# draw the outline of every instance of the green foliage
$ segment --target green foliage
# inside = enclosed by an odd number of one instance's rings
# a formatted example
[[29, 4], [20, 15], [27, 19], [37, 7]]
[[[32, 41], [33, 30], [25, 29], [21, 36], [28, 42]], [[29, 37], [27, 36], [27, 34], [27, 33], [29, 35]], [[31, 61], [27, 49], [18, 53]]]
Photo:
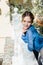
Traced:
[[36, 28], [40, 27], [36, 24], [38, 23], [33, 23], [33, 24]]
[[0, 7], [0, 16], [2, 14], [1, 9]]
[[25, 10], [30, 11], [31, 9], [31, 7], [27, 6], [26, 5]]
[[43, 26], [39, 27], [39, 30], [42, 35], [43, 33]]
[[38, 24], [37, 23], [33, 23], [33, 24], [35, 27], [39, 32], [39, 34], [43, 36], [43, 26], [38, 26]]
[[15, 8], [16, 6], [20, 11], [22, 8], [22, 6], [20, 2], [19, 4], [15, 4]]

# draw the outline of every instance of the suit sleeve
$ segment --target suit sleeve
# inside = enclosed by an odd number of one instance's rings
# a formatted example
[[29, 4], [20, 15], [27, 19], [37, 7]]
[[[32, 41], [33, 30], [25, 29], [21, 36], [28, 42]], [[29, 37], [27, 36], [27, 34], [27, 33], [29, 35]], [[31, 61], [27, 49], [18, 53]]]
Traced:
[[38, 36], [35, 38], [35, 48], [37, 52], [38, 50], [38, 53], [41, 49], [42, 47], [43, 49], [43, 39], [42, 41], [43, 38], [42, 38]]
[[31, 30], [29, 30], [27, 34], [28, 34], [28, 48], [31, 52], [32, 51], [34, 50], [33, 43], [33, 38], [34, 40], [33, 34]]

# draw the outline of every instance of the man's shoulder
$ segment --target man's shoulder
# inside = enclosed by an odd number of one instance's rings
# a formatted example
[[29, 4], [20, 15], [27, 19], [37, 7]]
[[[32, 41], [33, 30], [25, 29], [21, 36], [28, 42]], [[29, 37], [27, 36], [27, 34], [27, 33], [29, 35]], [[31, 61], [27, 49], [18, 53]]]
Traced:
[[29, 31], [33, 33], [37, 30], [35, 28], [32, 24], [28, 29], [28, 31]]
[[38, 33], [34, 26], [33, 25], [28, 29], [27, 33], [28, 31], [28, 34], [33, 34], [31, 35], [35, 37], [39, 34]]

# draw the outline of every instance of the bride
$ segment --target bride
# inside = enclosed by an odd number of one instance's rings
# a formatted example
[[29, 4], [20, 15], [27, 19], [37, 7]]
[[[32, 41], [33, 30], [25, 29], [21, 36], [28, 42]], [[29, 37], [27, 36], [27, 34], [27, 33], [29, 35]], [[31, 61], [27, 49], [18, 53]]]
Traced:
[[14, 12], [15, 12], [13, 16], [13, 21], [12, 22], [14, 30], [14, 56], [12, 58], [12, 65], [38, 65], [38, 64], [34, 56], [33, 52], [30, 52], [27, 48], [27, 44], [25, 44], [21, 38], [21, 31], [22, 27], [21, 20], [21, 15], [17, 13], [18, 9], [19, 8], [14, 8]]

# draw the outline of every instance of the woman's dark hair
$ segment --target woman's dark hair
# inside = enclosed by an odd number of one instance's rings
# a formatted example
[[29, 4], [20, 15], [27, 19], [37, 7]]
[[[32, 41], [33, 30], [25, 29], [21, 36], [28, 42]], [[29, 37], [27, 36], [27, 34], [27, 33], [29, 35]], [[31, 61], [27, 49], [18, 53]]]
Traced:
[[25, 11], [22, 15], [22, 20], [23, 22], [23, 18], [26, 16], [30, 16], [31, 20], [31, 24], [32, 22], [33, 24], [34, 16], [31, 12]]

